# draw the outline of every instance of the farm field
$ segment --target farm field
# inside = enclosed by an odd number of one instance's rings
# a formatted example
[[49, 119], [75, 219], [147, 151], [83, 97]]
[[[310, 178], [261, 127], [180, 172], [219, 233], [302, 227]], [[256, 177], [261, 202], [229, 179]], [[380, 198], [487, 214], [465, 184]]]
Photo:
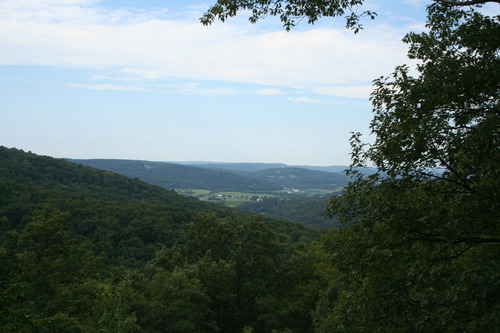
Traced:
[[230, 207], [236, 207], [244, 203], [251, 202], [255, 202], [261, 200], [265, 198], [270, 198], [284, 195], [284, 192], [276, 191], [278, 192], [260, 193], [234, 192], [224, 191], [214, 191], [199, 189], [174, 189], [177, 193], [198, 198], [204, 201], [218, 202]]
[[249, 202], [258, 202], [270, 198], [279, 198], [283, 199], [285, 198], [308, 197], [319, 197], [330, 196], [341, 191], [343, 188], [339, 188], [334, 191], [321, 189], [285, 189], [282, 191], [275, 191], [264, 193], [233, 192], [227, 191], [214, 191], [199, 189], [175, 189], [175, 192], [183, 195], [192, 196], [204, 201], [218, 202], [230, 207], [236, 207]]

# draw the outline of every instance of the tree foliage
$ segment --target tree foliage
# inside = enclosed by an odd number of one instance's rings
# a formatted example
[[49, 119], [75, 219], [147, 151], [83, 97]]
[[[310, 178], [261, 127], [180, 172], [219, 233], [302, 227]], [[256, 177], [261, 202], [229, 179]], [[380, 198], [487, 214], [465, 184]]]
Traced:
[[259, 201], [247, 202], [237, 207], [241, 210], [248, 211], [253, 213], [297, 222], [309, 227], [323, 229], [337, 226], [337, 221], [324, 215], [325, 209], [330, 199], [329, 197], [293, 197], [283, 198], [274, 197], [264, 198]]
[[236, 16], [239, 11], [243, 10], [247, 10], [251, 12], [249, 20], [252, 24], [259, 20], [268, 16], [275, 16], [279, 17], [285, 29], [289, 30], [294, 27], [297, 23], [306, 17], [308, 23], [312, 24], [322, 17], [343, 17], [346, 21], [346, 27], [352, 29], [356, 32], [363, 27], [359, 19], [366, 16], [374, 18], [376, 14], [371, 11], [364, 11], [360, 13], [358, 10], [363, 3], [363, 0], [311, 0], [307, 1], [301, 0], [255, 0], [251, 1], [241, 0], [218, 0], [203, 16], [200, 20], [205, 25], [211, 24], [217, 19], [223, 22], [230, 17]]
[[[275, 233], [254, 217], [240, 220], [234, 218], [220, 219], [212, 214], [199, 216], [184, 227], [184, 231], [178, 244], [171, 248], [164, 248], [149, 265], [156, 272], [155, 277], [164, 272], [180, 271], [185, 272], [190, 278], [200, 282], [207, 296], [211, 301], [210, 312], [204, 322], [212, 322], [212, 328], [216, 327], [218, 332], [240, 332], [246, 327], [251, 327], [260, 332], [270, 332], [274, 329], [287, 329], [291, 332], [307, 332], [312, 330], [312, 320], [310, 311], [305, 311], [296, 303], [306, 304], [311, 311], [317, 296], [317, 289], [310, 290], [306, 287], [312, 278], [313, 268], [306, 261], [306, 254], [300, 249], [280, 241]], [[310, 271], [304, 270], [300, 267], [310, 267]]]
[[[376, 138], [374, 145], [363, 144], [359, 135], [353, 135], [353, 167], [350, 172], [354, 179], [342, 196], [332, 200], [328, 210], [340, 217], [347, 227], [332, 233], [323, 241], [334, 264], [343, 275], [338, 289], [330, 294], [327, 309], [319, 311], [320, 331], [383, 331], [388, 327], [404, 332], [454, 331], [489, 332], [499, 325], [500, 236], [498, 211], [500, 178], [498, 173], [500, 137], [499, 89], [500, 65], [499, 61], [500, 33], [499, 17], [485, 17], [473, 9], [462, 10], [445, 5], [436, 4], [429, 7], [428, 32], [407, 34], [404, 41], [410, 44], [409, 57], [418, 60], [418, 76], [412, 76], [407, 66], [399, 66], [391, 76], [376, 80], [372, 100], [375, 115], [370, 127]], [[353, 168], [372, 162], [382, 173], [364, 178]]]
[[[313, 264], [304, 265], [306, 256], [302, 242], [316, 237], [317, 233], [297, 224], [260, 217], [239, 218], [237, 211], [217, 205], [210, 205], [136, 180], [51, 158], [0, 147], [0, 298], [0, 332], [239, 332], [244, 328], [264, 332], [287, 328], [293, 332], [306, 332], [312, 328], [311, 312], [319, 290], [307, 286], [317, 284], [312, 277]], [[198, 215], [212, 209], [209, 215]], [[154, 257], [166, 259], [156, 262]], [[310, 266], [311, 272], [301, 268]]]
[[[307, 23], [313, 24], [322, 17], [343, 17], [346, 23], [346, 28], [351, 29], [356, 33], [363, 28], [361, 21], [363, 17], [375, 18], [377, 14], [373, 11], [369, 10], [359, 10], [364, 4], [364, 0], [218, 0], [199, 20], [205, 25], [212, 24], [215, 20], [226, 21], [228, 18], [236, 16], [240, 11], [250, 11], [249, 21], [253, 23], [270, 16], [278, 16], [287, 32], [304, 19], [307, 19]], [[437, 3], [442, 3], [455, 6], [466, 6], [482, 4], [490, 2], [500, 3], [500, 0], [432, 0]]]

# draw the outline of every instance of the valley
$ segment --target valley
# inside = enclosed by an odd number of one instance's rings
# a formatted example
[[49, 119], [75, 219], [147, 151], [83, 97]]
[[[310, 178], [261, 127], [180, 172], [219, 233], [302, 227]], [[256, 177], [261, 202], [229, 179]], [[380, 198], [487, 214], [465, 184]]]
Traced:
[[[114, 172], [174, 191], [180, 194], [197, 198], [202, 201], [219, 204], [241, 210], [295, 222], [315, 228], [321, 228], [335, 226], [336, 221], [323, 216], [329, 198], [340, 193], [350, 179], [339, 170], [345, 170], [347, 166], [320, 167], [316, 166], [290, 166], [280, 163], [228, 163], [206, 162], [190, 162], [178, 163], [131, 160], [101, 159], [74, 160], [69, 161], [103, 170]], [[367, 168], [366, 173], [374, 171]]]

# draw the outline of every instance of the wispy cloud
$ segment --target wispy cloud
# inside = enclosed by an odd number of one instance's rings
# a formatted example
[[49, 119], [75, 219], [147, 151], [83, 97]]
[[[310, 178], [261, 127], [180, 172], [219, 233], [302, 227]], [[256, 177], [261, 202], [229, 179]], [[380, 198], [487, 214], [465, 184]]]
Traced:
[[266, 89], [263, 89], [257, 90], [256, 89], [255, 94], [262, 95], [281, 95], [285, 94], [279, 89], [275, 88], [270, 88]]
[[108, 84], [86, 84], [70, 83], [66, 83], [67, 86], [78, 88], [82, 88], [94, 90], [105, 90], [126, 91], [146, 91], [149, 90], [142, 87], [120, 85]]
[[321, 94], [340, 97], [355, 98], [362, 98], [367, 99], [372, 91], [373, 89], [372, 85], [347, 86], [343, 86], [327, 86], [319, 87], [312, 89], [313, 93]]
[[[111, 77], [144, 80], [168, 80], [178, 78], [185, 80], [208, 80], [237, 83], [249, 83], [267, 86], [297, 88], [323, 94], [348, 97], [361, 97], [360, 90], [336, 86], [363, 86], [369, 84], [372, 79], [391, 72], [394, 66], [405, 61], [406, 47], [399, 42], [403, 31], [387, 25], [373, 26], [356, 36], [349, 31], [325, 27], [293, 31], [289, 33], [282, 31], [259, 30], [257, 26], [236, 20], [204, 28], [195, 18], [192, 8], [186, 17], [167, 10], [155, 11], [110, 8], [101, 6], [98, 0], [5, 0], [0, 3], [0, 65], [31, 65], [91, 69], [104, 72], [100, 78]], [[211, 91], [195, 89], [178, 89], [178, 93], [234, 94], [232, 88], [222, 88]], [[264, 88], [254, 93], [273, 95], [282, 93], [278, 88]], [[121, 85], [103, 84], [91, 86], [111, 89]]]
[[305, 96], [302, 96], [298, 97], [288, 97], [287, 100], [292, 102], [299, 103], [324, 103], [324, 101], [317, 99], [310, 98]]
[[179, 87], [172, 89], [168, 90], [176, 93], [189, 95], [210, 96], [217, 96], [232, 95], [236, 93], [235, 89], [231, 87], [214, 88], [210, 88], [199, 86], [192, 85], [194, 86], [187, 86]]

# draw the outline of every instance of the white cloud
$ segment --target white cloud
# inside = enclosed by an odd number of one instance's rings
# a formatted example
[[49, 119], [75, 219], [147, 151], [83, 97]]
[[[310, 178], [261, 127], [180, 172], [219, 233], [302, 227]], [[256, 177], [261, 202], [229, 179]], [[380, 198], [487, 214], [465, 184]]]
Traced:
[[137, 87], [120, 85], [106, 84], [82, 84], [72, 83], [68, 83], [65, 85], [77, 88], [82, 88], [94, 90], [106, 90], [127, 91], [145, 91], [148, 90], [141, 87]]
[[212, 96], [231, 95], [236, 93], [235, 89], [230, 87], [214, 88], [209, 88], [198, 86], [193, 85], [191, 86], [187, 85], [185, 86], [179, 87], [169, 90], [176, 93], [190, 95]]
[[288, 97], [287, 100], [292, 102], [299, 103], [323, 103], [323, 101], [317, 99], [313, 99], [308, 97], [302, 96], [298, 97]]
[[313, 90], [314, 93], [327, 95], [340, 97], [355, 98], [359, 98], [368, 99], [373, 89], [372, 85], [361, 85], [359, 86], [327, 86], [315, 88]]
[[[158, 80], [178, 78], [186, 80], [211, 80], [291, 87], [337, 96], [360, 97], [361, 93], [355, 87], [367, 85], [375, 78], [392, 71], [395, 65], [405, 62], [406, 47], [399, 41], [403, 34], [401, 30], [385, 25], [374, 26], [356, 35], [349, 31], [330, 28], [312, 29], [287, 33], [283, 31], [259, 31], [257, 26], [246, 23], [240, 25], [235, 21], [215, 24], [204, 28], [197, 20], [177, 19], [173, 13], [169, 19], [168, 11], [160, 12], [137, 11], [99, 7], [99, 1], [85, 0], [5, 0], [0, 5], [0, 65], [40, 65], [103, 70], [107, 77], [123, 78], [124, 73], [129, 79]], [[235, 93], [229, 88], [221, 88], [205, 93], [222, 94]], [[275, 94], [280, 92], [277, 88], [257, 90], [260, 94]], [[353, 87], [336, 87], [340, 85], [349, 85]], [[189, 90], [178, 89], [182, 93]]]
[[264, 89], [256, 90], [255, 93], [259, 95], [283, 95], [284, 93], [280, 90], [276, 88], [267, 88], [269, 89]]

